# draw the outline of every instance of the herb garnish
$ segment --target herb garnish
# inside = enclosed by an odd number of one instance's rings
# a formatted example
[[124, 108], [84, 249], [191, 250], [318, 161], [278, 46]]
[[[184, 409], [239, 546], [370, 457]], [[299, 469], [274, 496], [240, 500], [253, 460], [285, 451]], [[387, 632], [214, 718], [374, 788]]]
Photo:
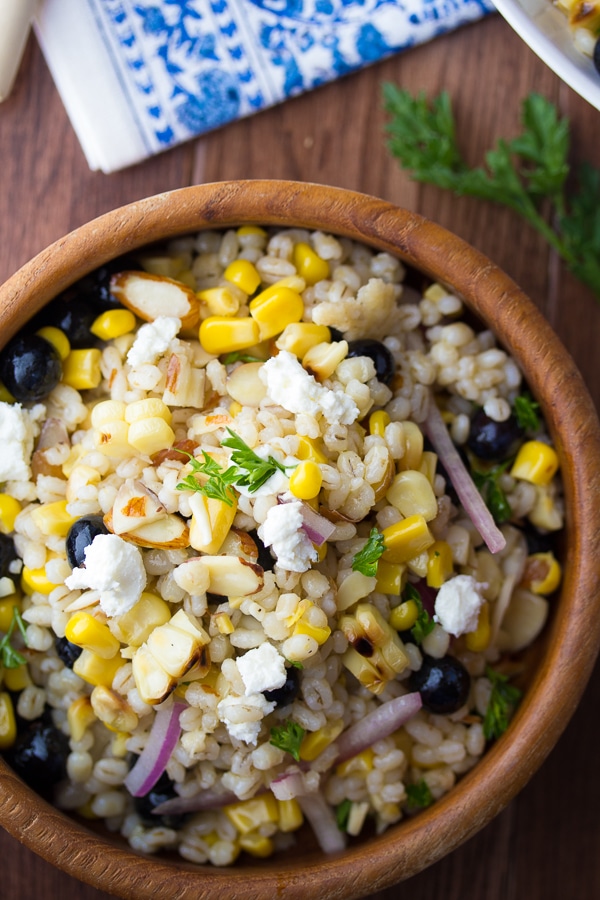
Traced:
[[347, 828], [352, 805], [352, 801], [346, 797], [340, 804], [338, 804], [335, 810], [335, 816], [337, 825], [339, 830], [345, 832]]
[[299, 753], [301, 744], [305, 734], [305, 729], [301, 726], [289, 719], [283, 726], [275, 726], [271, 728], [270, 737], [270, 744], [280, 749], [290, 753], [297, 762], [301, 761]]
[[11, 638], [16, 626], [23, 637], [23, 641], [27, 644], [26, 637], [25, 624], [16, 606], [14, 606], [12, 617], [8, 630], [4, 636], [0, 641], [0, 659], [3, 666], [8, 669], [16, 668], [26, 663], [26, 658], [11, 645]]
[[518, 424], [524, 431], [537, 431], [540, 426], [539, 417], [537, 413], [540, 404], [533, 400], [530, 394], [525, 393], [516, 397], [513, 404], [514, 413]]
[[265, 361], [255, 356], [238, 351], [234, 351], [225, 355], [221, 360], [224, 365], [232, 364], [239, 361], [244, 363], [255, 362], [263, 362]]
[[511, 508], [504, 491], [499, 482], [500, 477], [506, 470], [510, 464], [510, 460], [485, 470], [478, 470], [472, 466], [471, 473], [474, 482], [481, 494], [496, 523], [501, 524], [509, 520], [512, 514]]
[[410, 630], [414, 639], [417, 644], [421, 644], [423, 640], [433, 629], [435, 625], [434, 621], [424, 607], [419, 592], [412, 584], [408, 583], [404, 589], [402, 597], [403, 601], [411, 600], [417, 605], [418, 611], [417, 620]]
[[[176, 485], [176, 489], [196, 491], [223, 502], [232, 507], [235, 496], [231, 488], [232, 485], [245, 487], [253, 494], [278, 470], [285, 474], [287, 468], [291, 468], [280, 463], [271, 456], [264, 459], [256, 454], [235, 432], [228, 428], [230, 436], [221, 442], [223, 447], [234, 448], [230, 458], [233, 464], [224, 470], [206, 451], [202, 451], [204, 462], [200, 462], [187, 452], [193, 472], [185, 477]], [[210, 478], [204, 483], [199, 482], [193, 473], [206, 474]]]
[[483, 723], [483, 731], [485, 738], [489, 740], [499, 738], [507, 729], [513, 713], [521, 697], [522, 693], [519, 689], [508, 683], [508, 676], [503, 675], [488, 666], [486, 670], [486, 675], [491, 682], [492, 688], [490, 697]]
[[378, 561], [385, 551], [384, 535], [376, 528], [372, 528], [366, 543], [360, 551], [356, 553], [353, 558], [351, 567], [353, 571], [358, 571], [367, 576], [377, 576]]
[[[403, 168], [411, 171], [412, 179], [451, 190], [458, 195], [471, 196], [508, 206], [538, 230], [576, 276], [600, 297], [600, 170], [584, 163], [578, 169], [578, 191], [566, 190], [566, 179], [570, 172], [568, 158], [570, 137], [568, 119], [558, 117], [556, 106], [539, 94], [531, 93], [523, 100], [521, 112], [522, 132], [510, 141], [500, 140], [485, 156], [486, 167], [469, 168], [460, 152], [449, 95], [444, 91], [430, 102], [422, 91], [416, 97], [392, 84], [383, 84], [384, 108], [391, 118], [386, 129], [391, 136], [387, 146]], [[541, 211], [542, 207], [548, 214], [548, 222]]]
[[430, 789], [427, 783], [424, 779], [420, 779], [418, 782], [406, 785], [406, 793], [407, 797], [406, 804], [409, 810], [423, 809], [431, 805], [434, 799]]

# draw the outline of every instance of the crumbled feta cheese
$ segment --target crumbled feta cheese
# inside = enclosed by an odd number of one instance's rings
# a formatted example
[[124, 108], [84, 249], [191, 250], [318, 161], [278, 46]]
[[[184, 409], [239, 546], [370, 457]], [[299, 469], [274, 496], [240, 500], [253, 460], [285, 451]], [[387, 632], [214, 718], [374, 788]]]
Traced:
[[322, 414], [330, 425], [339, 424], [350, 425], [359, 417], [359, 410], [353, 399], [342, 391], [334, 391], [318, 383], [315, 378], [306, 371], [295, 356], [288, 351], [282, 350], [278, 355], [267, 360], [259, 370], [259, 376], [266, 386], [268, 395], [274, 402], [290, 412], [297, 414], [307, 413], [313, 415]]
[[265, 520], [258, 530], [258, 534], [265, 546], [272, 548], [277, 558], [278, 564], [284, 569], [295, 572], [306, 572], [310, 567], [312, 562], [316, 562], [318, 558], [317, 551], [303, 529], [302, 502], [297, 500], [292, 502], [282, 503], [270, 508]]
[[266, 700], [262, 693], [256, 693], [241, 697], [230, 695], [219, 702], [217, 706], [217, 711], [220, 721], [225, 724], [230, 736], [249, 744], [256, 745], [260, 731], [263, 718], [275, 709], [276, 704]]
[[465, 633], [472, 632], [477, 628], [479, 612], [485, 598], [481, 595], [481, 590], [486, 586], [478, 583], [471, 575], [458, 575], [445, 582], [438, 591], [435, 602], [435, 614], [434, 618], [444, 629], [447, 633], [457, 637]]
[[29, 465], [34, 445], [34, 439], [38, 432], [37, 421], [45, 410], [40, 404], [30, 411], [22, 408], [21, 404], [15, 403], [0, 402], [0, 432], [2, 436], [3, 447], [0, 456], [0, 482], [15, 481], [29, 481], [32, 476], [31, 469]]
[[147, 323], [140, 327], [134, 342], [128, 352], [126, 361], [134, 368], [146, 364], [154, 364], [163, 353], [168, 349], [170, 342], [174, 339], [181, 329], [181, 320], [175, 317], [159, 316], [154, 321]]
[[250, 650], [237, 659], [237, 667], [244, 683], [246, 696], [256, 693], [261, 693], [279, 688], [285, 684], [287, 677], [284, 658], [271, 643], [266, 642], [256, 648]]
[[113, 534], [100, 534], [95, 537], [93, 541], [84, 551], [85, 560], [84, 567], [75, 568], [70, 576], [66, 577], [65, 584], [71, 589], [92, 589], [100, 592], [100, 608], [110, 617], [128, 612], [139, 599], [146, 585], [146, 573], [141, 552], [135, 545]]

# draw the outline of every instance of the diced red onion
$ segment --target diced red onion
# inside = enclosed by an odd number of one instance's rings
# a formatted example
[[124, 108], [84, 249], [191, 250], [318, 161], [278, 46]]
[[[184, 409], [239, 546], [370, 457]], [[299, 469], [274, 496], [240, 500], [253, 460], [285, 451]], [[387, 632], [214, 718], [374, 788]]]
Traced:
[[343, 851], [346, 845], [345, 836], [338, 827], [333, 810], [320, 792], [313, 792], [296, 797], [304, 815], [310, 824], [321, 849], [326, 853], [333, 853]]
[[387, 737], [402, 726], [418, 712], [422, 705], [420, 692], [413, 692], [382, 703], [376, 710], [370, 713], [344, 731], [335, 742], [338, 752], [335, 762], [340, 763], [355, 756], [379, 740]]
[[496, 553], [502, 550], [506, 544], [505, 538], [499, 529], [453, 443], [445, 423], [434, 399], [431, 397], [425, 428], [427, 434], [446, 471], [451, 482], [465, 510], [490, 551]]
[[298, 769], [284, 773], [272, 781], [270, 785], [270, 789], [278, 800], [289, 800], [298, 797], [306, 792], [306, 783], [304, 773]]
[[124, 785], [132, 796], [139, 797], [146, 795], [155, 785], [163, 773], [180, 736], [181, 730], [179, 719], [181, 713], [185, 708], [185, 704], [175, 702], [169, 706], [164, 706], [157, 710], [146, 745], [124, 781]]
[[301, 509], [303, 522], [302, 529], [313, 544], [321, 547], [330, 536], [335, 533], [336, 525], [318, 513], [307, 503], [303, 501]]
[[238, 802], [239, 798], [233, 792], [220, 790], [206, 789], [195, 795], [188, 797], [174, 797], [159, 804], [152, 809], [152, 813], [157, 815], [170, 814], [179, 814], [204, 811], [221, 808], [231, 803]]
[[424, 579], [421, 579], [415, 586], [419, 593], [424, 610], [431, 616], [433, 616], [435, 611], [435, 600], [437, 596], [437, 589], [429, 586]]

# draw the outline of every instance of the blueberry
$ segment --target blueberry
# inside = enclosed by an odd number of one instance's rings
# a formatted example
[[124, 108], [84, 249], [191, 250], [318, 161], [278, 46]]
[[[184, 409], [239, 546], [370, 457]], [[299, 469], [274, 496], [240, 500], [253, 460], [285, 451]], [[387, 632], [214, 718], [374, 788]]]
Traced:
[[9, 566], [11, 562], [17, 558], [17, 555], [13, 539], [10, 536], [0, 533], [0, 577], [10, 576]]
[[51, 788], [66, 777], [66, 760], [69, 753], [68, 737], [51, 724], [41, 719], [30, 724], [17, 738], [7, 757], [10, 764], [29, 786], [47, 797], [51, 792]]
[[265, 699], [270, 702], [275, 702], [277, 707], [285, 707], [294, 701], [298, 695], [300, 687], [300, 671], [296, 666], [291, 666], [285, 670], [287, 675], [286, 681], [282, 687], [264, 692]]
[[483, 460], [504, 460], [515, 454], [523, 438], [523, 431], [513, 415], [504, 421], [498, 423], [486, 415], [482, 408], [479, 408], [472, 417], [467, 445], [474, 455]]
[[145, 795], [134, 799], [135, 809], [145, 826], [152, 827], [159, 825], [175, 829], [181, 826], [187, 817], [183, 814], [176, 814], [154, 815], [152, 811], [158, 805], [177, 796], [173, 783], [168, 777], [164, 772], [153, 788]]
[[74, 568], [81, 566], [85, 561], [85, 550], [93, 541], [97, 535], [109, 533], [101, 515], [89, 515], [81, 518], [74, 522], [69, 531], [66, 538], [66, 547], [67, 559], [71, 567]]
[[249, 536], [252, 538], [256, 545], [258, 550], [258, 554], [257, 563], [266, 571], [273, 571], [275, 561], [269, 550], [264, 544], [258, 535], [256, 529], [248, 532]]
[[375, 366], [376, 374], [379, 381], [389, 385], [391, 382], [395, 372], [395, 364], [391, 351], [382, 343], [374, 339], [360, 339], [349, 342], [348, 357], [366, 356], [371, 358]]
[[439, 659], [428, 656], [424, 656], [421, 668], [410, 675], [408, 683], [411, 690], [420, 692], [424, 708], [433, 714], [446, 715], [455, 712], [464, 705], [468, 697], [470, 689], [470, 675], [460, 661], [448, 655]]
[[62, 364], [56, 348], [48, 341], [36, 334], [21, 334], [12, 340], [0, 354], [0, 379], [18, 402], [36, 402], [45, 398], [60, 381], [62, 374]]
[[71, 642], [65, 637], [55, 639], [55, 647], [57, 654], [66, 667], [72, 669], [74, 663], [82, 653], [82, 648]]

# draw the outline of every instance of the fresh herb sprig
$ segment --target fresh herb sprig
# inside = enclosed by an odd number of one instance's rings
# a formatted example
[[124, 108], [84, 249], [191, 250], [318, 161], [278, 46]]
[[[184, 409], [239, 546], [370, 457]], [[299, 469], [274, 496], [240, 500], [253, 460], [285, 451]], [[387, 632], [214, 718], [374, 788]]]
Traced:
[[356, 553], [353, 558], [351, 567], [353, 571], [357, 571], [367, 576], [377, 576], [378, 561], [385, 551], [384, 535], [376, 528], [372, 528], [366, 543], [360, 551]]
[[507, 729], [511, 718], [522, 695], [521, 691], [513, 685], [508, 683], [508, 677], [487, 666], [486, 675], [490, 681], [492, 688], [490, 698], [483, 723], [483, 732], [486, 739], [491, 740], [499, 738]]
[[509, 521], [512, 515], [512, 511], [505, 493], [500, 483], [500, 478], [512, 462], [509, 460], [484, 470], [479, 470], [472, 466], [471, 473], [474, 482], [481, 494], [497, 525], [499, 525]]
[[406, 792], [407, 798], [406, 803], [409, 811], [426, 808], [432, 804], [434, 799], [431, 791], [427, 783], [423, 778], [417, 782], [406, 785]]
[[300, 747], [305, 734], [305, 729], [297, 723], [291, 720], [287, 720], [284, 725], [272, 727], [270, 733], [270, 744], [286, 752], [290, 753], [296, 762], [300, 762]]
[[[200, 492], [211, 498], [218, 499], [232, 507], [235, 496], [231, 486], [242, 486], [247, 488], [249, 492], [254, 493], [278, 470], [284, 472], [289, 468], [270, 456], [265, 459], [259, 456], [234, 432], [228, 428], [230, 437], [223, 440], [222, 446], [234, 449], [230, 459], [233, 464], [225, 469], [205, 451], [201, 451], [205, 462], [201, 462], [185, 451], [179, 451], [189, 457], [192, 472], [183, 478], [175, 487], [179, 490], [190, 490]], [[197, 474], [209, 475], [208, 480], [203, 483], [196, 478]]]
[[336, 823], [339, 830], [343, 832], [347, 830], [348, 823], [352, 805], [352, 801], [347, 798], [336, 806], [335, 813]]
[[411, 600], [416, 604], [418, 611], [417, 619], [410, 630], [415, 642], [420, 645], [425, 637], [433, 630], [435, 623], [423, 605], [419, 592], [412, 584], [408, 583], [402, 593], [402, 598], [404, 602]]
[[470, 168], [459, 150], [450, 98], [446, 91], [429, 100], [423, 92], [415, 96], [389, 82], [383, 85], [384, 108], [390, 117], [386, 129], [390, 136], [387, 146], [403, 168], [410, 171], [413, 179], [453, 191], [456, 195], [466, 195], [508, 206], [538, 230], [576, 276], [593, 290], [600, 300], [600, 170], [583, 163], [577, 173], [578, 190], [566, 189], [570, 168], [568, 157], [570, 138], [568, 119], [559, 117], [555, 106], [539, 94], [531, 93], [523, 100], [521, 112], [522, 132], [511, 140], [501, 140], [485, 154], [485, 166]]
[[539, 405], [527, 392], [516, 397], [513, 404], [514, 413], [518, 424], [523, 430], [535, 432], [539, 429], [540, 425], [539, 414], [538, 416]]
[[3, 667], [9, 669], [17, 668], [26, 663], [25, 657], [17, 650], [12, 645], [10, 641], [16, 627], [21, 634], [25, 645], [27, 644], [25, 624], [16, 606], [13, 609], [12, 618], [7, 632], [0, 641], [0, 660]]

